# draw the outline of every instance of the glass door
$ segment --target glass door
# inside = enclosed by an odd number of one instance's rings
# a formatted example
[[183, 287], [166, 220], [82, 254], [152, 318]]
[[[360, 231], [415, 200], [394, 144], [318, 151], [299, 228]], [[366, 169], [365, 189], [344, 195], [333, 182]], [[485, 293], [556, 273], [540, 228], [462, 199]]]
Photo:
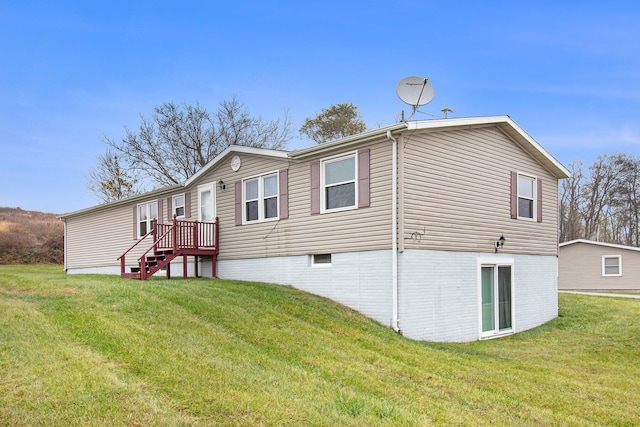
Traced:
[[481, 270], [481, 309], [482, 337], [489, 336], [505, 333], [511, 331], [513, 326], [512, 282], [512, 266], [508, 265], [482, 265]]

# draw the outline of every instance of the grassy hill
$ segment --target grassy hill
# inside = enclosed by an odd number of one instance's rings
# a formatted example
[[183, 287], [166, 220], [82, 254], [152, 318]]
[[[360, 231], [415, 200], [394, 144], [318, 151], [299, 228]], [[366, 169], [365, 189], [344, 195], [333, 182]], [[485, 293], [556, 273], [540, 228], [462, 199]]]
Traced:
[[63, 263], [63, 223], [56, 218], [55, 214], [24, 210], [17, 208], [0, 207], [0, 264], [25, 263]]
[[66, 276], [58, 266], [0, 266], [0, 425], [167, 426], [183, 425], [204, 426], [379, 426], [462, 425], [556, 426], [637, 425], [640, 413], [640, 301], [560, 294], [560, 318], [537, 329], [502, 339], [463, 344], [440, 344], [413, 342], [336, 303], [285, 286], [205, 279], [132, 281], [108, 276]]

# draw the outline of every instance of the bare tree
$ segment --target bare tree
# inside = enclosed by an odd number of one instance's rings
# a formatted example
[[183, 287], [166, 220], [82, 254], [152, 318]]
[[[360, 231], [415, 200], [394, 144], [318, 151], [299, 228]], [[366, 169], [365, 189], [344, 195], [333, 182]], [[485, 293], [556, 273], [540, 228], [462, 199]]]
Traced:
[[589, 175], [584, 175], [580, 162], [570, 165], [573, 176], [563, 181], [560, 188], [560, 242], [582, 238], [634, 246], [640, 246], [640, 203], [637, 198], [640, 194], [640, 159], [628, 154], [600, 155], [589, 169]]
[[[107, 137], [103, 138], [112, 153], [116, 153], [122, 169], [131, 176], [140, 177], [133, 184], [133, 191], [140, 191], [141, 185], [147, 185], [154, 188], [173, 185], [183, 182], [193, 175], [227, 147], [233, 144], [275, 149], [282, 149], [291, 138], [290, 133], [291, 124], [285, 111], [285, 118], [270, 121], [264, 120], [260, 117], [252, 117], [243, 104], [234, 98], [220, 102], [218, 111], [212, 114], [199, 104], [193, 105], [185, 103], [178, 105], [172, 102], [165, 103], [155, 108], [153, 114], [149, 117], [140, 116], [140, 124], [138, 130], [131, 130], [125, 127], [125, 137], [118, 141]], [[101, 175], [96, 171], [92, 171], [89, 175], [99, 179]], [[94, 183], [90, 188], [99, 190], [100, 186]]]
[[582, 237], [582, 219], [581, 212], [582, 196], [581, 191], [585, 178], [582, 169], [582, 163], [578, 161], [568, 165], [571, 172], [571, 177], [563, 180], [560, 187], [560, 241], [563, 242], [573, 240]]
[[607, 217], [609, 208], [611, 207], [612, 193], [616, 183], [616, 168], [611, 163], [606, 155], [600, 155], [590, 169], [590, 177], [582, 189], [582, 196], [586, 200], [582, 207], [582, 215], [584, 219], [584, 236], [589, 239], [595, 240], [599, 240], [602, 229], [605, 224], [604, 219]]
[[90, 171], [87, 180], [87, 186], [102, 202], [108, 202], [135, 195], [140, 188], [139, 184], [139, 180], [134, 171], [130, 171], [121, 165], [120, 158], [110, 150], [108, 150], [103, 154], [98, 156], [97, 163], [94, 169]]

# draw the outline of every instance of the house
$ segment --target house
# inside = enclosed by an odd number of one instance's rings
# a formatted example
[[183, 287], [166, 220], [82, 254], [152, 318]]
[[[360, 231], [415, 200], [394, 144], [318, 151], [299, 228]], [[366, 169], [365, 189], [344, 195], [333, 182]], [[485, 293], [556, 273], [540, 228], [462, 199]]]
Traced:
[[640, 291], [640, 248], [594, 241], [579, 239], [559, 244], [559, 273], [558, 286], [560, 290], [589, 291]]
[[[137, 278], [152, 266], [172, 265], [154, 257], [154, 240], [130, 249], [121, 268], [119, 258], [156, 224], [167, 224], [177, 215], [177, 235], [198, 235], [203, 231], [185, 231], [181, 226], [197, 220], [209, 224], [207, 242], [184, 246], [201, 252], [182, 256], [184, 273], [285, 284], [336, 300], [416, 340], [463, 342], [506, 335], [535, 327], [557, 317], [558, 180], [569, 176], [569, 171], [507, 115], [403, 122], [323, 144], [289, 152], [231, 146], [183, 184], [60, 216], [65, 223], [65, 268], [68, 273], [110, 273]], [[156, 238], [172, 234], [157, 225]]]

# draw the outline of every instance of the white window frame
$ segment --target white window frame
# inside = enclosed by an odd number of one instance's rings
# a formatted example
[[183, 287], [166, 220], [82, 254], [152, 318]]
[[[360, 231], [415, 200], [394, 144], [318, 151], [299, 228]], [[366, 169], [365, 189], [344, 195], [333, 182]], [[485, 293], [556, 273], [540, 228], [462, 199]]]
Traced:
[[[184, 193], [176, 195], [172, 196], [172, 218], [175, 214], [176, 218], [184, 218], [186, 215], [186, 198], [185, 193]], [[178, 215], [177, 210], [182, 207], [182, 215]], [[177, 202], [178, 198], [182, 198], [182, 203], [180, 206]]]
[[[537, 177], [533, 175], [525, 173], [517, 172], [516, 185], [517, 188], [516, 193], [517, 201], [516, 199], [517, 207], [517, 218], [520, 219], [530, 221], [537, 222], [538, 190], [537, 181]], [[525, 197], [520, 195], [520, 177], [523, 177], [531, 179], [533, 188], [532, 187], [533, 198]], [[520, 205], [519, 201], [522, 197], [522, 199], [532, 200], [532, 217], [526, 217], [520, 215]]]
[[[146, 224], [146, 228], [147, 234], [152, 228], [152, 220], [158, 218], [159, 213], [158, 208], [158, 200], [153, 200], [155, 201], [151, 201], [137, 204], [136, 211], [136, 223], [137, 237], [138, 239], [143, 238], [145, 234], [140, 235], [140, 225], [143, 221], [142, 219], [141, 221], [140, 208], [145, 206], [146, 212], [146, 220], [144, 220]], [[156, 204], [156, 217], [154, 218], [151, 215], [151, 205]]]
[[[310, 259], [311, 267], [316, 268], [327, 268], [332, 266], [333, 258], [331, 253], [323, 253], [319, 254], [314, 254], [310, 255]], [[322, 256], [326, 256], [328, 255], [329, 257], [329, 262], [317, 262], [320, 260], [315, 257]]]
[[[358, 158], [357, 151], [352, 151], [354, 152], [345, 153], [325, 158], [320, 160], [320, 213], [326, 213], [343, 211], [357, 209], [358, 207]], [[347, 159], [351, 157], [354, 157], [354, 179], [347, 181], [332, 184], [329, 186], [335, 186], [353, 182], [354, 184], [354, 202], [353, 206], [347, 206], [331, 209], [327, 208], [326, 191], [327, 186], [325, 183], [325, 165], [334, 162]]]
[[[275, 170], [262, 174], [252, 176], [242, 179], [242, 224], [251, 224], [263, 222], [275, 221], [280, 219], [280, 180], [279, 171]], [[264, 180], [271, 177], [276, 177], [276, 193], [275, 197], [276, 201], [276, 211], [277, 213], [275, 217], [265, 218], [265, 214], [264, 203], [266, 199], [274, 198], [274, 196], [265, 197], [264, 192]], [[251, 201], [258, 201], [258, 218], [255, 220], [247, 220], [246, 204]], [[258, 195], [257, 199], [247, 199], [246, 182], [258, 180]]]
[[[605, 277], [621, 277], [622, 275], [622, 255], [603, 255], [602, 258], [602, 276]], [[607, 274], [606, 271], [605, 265], [606, 259], [612, 259], [614, 258], [618, 260], [618, 273], [612, 274]]]
[[[513, 258], [491, 257], [487, 258], [478, 258], [477, 263], [477, 279], [478, 287], [477, 301], [478, 313], [478, 335], [481, 340], [486, 339], [497, 338], [515, 333], [516, 329], [516, 310], [517, 306], [516, 301], [515, 263]], [[483, 331], [482, 294], [482, 267], [492, 267], [497, 269], [497, 267], [511, 267], [511, 328], [502, 330], [498, 327], [490, 331]], [[495, 302], [496, 304], [500, 301], [496, 296]]]

